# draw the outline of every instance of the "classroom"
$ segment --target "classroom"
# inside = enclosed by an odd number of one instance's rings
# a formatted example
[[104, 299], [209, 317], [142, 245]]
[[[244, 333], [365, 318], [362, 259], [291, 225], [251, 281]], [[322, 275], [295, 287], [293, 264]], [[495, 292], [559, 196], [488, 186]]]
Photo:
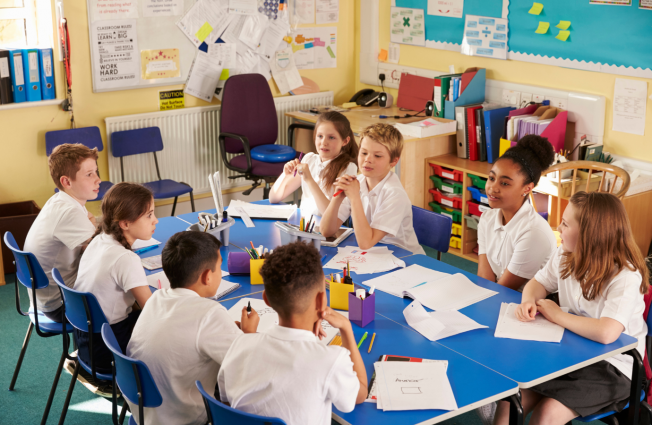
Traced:
[[0, 0], [0, 388], [0, 424], [406, 424], [519, 425], [560, 424], [652, 425], [652, 317], [649, 313], [652, 245], [652, 111], [652, 0]]

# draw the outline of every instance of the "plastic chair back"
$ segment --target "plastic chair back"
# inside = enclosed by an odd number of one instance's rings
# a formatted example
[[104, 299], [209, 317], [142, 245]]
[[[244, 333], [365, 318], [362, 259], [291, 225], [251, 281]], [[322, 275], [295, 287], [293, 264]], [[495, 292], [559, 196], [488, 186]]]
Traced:
[[[259, 145], [274, 144], [278, 137], [278, 125], [276, 109], [269, 84], [261, 74], [242, 74], [231, 77], [226, 81], [220, 111], [220, 133], [232, 133], [244, 136], [248, 139], [251, 149]], [[225, 150], [229, 153], [244, 153], [242, 142], [227, 138], [225, 142]]]
[[101, 333], [105, 344], [113, 354], [115, 365], [116, 381], [124, 397], [134, 404], [138, 404], [139, 384], [143, 398], [143, 407], [159, 407], [162, 403], [162, 397], [150, 372], [146, 364], [141, 361], [131, 358], [123, 354], [110, 325], [106, 322], [102, 327]]
[[436, 250], [441, 253], [445, 253], [449, 250], [452, 227], [452, 220], [450, 217], [414, 206], [412, 206], [413, 220], [413, 225], [419, 244], [424, 245]]
[[139, 154], [154, 152], [163, 150], [163, 143], [161, 133], [159, 127], [149, 127], [139, 129], [113, 132], [111, 135], [111, 148], [113, 157], [121, 157]]
[[56, 147], [62, 144], [82, 144], [91, 149], [97, 148], [98, 151], [102, 151], [104, 147], [102, 141], [100, 131], [98, 127], [94, 126], [95, 127], [90, 127], [70, 129], [46, 132], [45, 136], [46, 144], [46, 155], [49, 156]]
[[66, 286], [58, 270], [55, 267], [52, 271], [53, 278], [61, 290], [65, 308], [65, 316], [72, 326], [81, 331], [89, 333], [89, 320], [92, 325], [91, 333], [100, 333], [103, 324], [108, 322], [95, 296], [90, 293], [77, 291]]
[[196, 381], [196, 386], [202, 395], [207, 411], [209, 422], [213, 424], [227, 424], [250, 425], [287, 425], [283, 420], [276, 418], [270, 418], [247, 413], [239, 411], [218, 401], [204, 390], [200, 381]]
[[34, 279], [34, 289], [42, 289], [48, 287], [49, 283], [49, 280], [35, 256], [31, 253], [23, 251], [19, 249], [14, 237], [11, 232], [7, 231], [4, 236], [4, 241], [6, 245], [11, 251], [14, 257], [15, 261], [17, 280], [24, 286], [29, 289], [33, 289], [32, 283], [32, 279]]

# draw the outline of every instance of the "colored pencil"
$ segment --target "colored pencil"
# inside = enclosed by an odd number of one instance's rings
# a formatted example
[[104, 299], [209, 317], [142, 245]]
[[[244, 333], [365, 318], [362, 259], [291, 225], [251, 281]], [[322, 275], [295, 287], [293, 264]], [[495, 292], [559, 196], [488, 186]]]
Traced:
[[372, 337], [368, 351], [369, 354], [371, 350], [375, 339], [376, 334], [375, 332], [372, 336]]
[[[303, 152], [301, 152], [299, 158], [299, 162], [300, 162], [303, 156]], [[295, 168], [294, 176], [292, 177], [296, 177], [297, 172], [297, 168]]]

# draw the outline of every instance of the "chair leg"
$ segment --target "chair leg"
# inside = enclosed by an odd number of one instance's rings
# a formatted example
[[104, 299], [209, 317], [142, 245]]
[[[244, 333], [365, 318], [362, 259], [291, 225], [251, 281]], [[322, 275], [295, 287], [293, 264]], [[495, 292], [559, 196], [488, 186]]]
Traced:
[[60, 419], [58, 425], [64, 425], [65, 419], [70, 401], [72, 395], [79, 371], [80, 365], [79, 360], [77, 360], [70, 384], [64, 404], [61, 414]]
[[264, 189], [263, 196], [263, 200], [265, 200], [269, 199], [270, 187], [269, 183], [266, 183]]
[[190, 198], [192, 212], [195, 212], [195, 208], [193, 192], [192, 190], [189, 194]]
[[439, 251], [437, 251], [437, 260], [440, 261], [441, 261], [441, 252]]
[[174, 216], [175, 214], [175, 213], [177, 202], [178, 197], [175, 197], [174, 200], [172, 209], [171, 216]]
[[[54, 396], [62, 370], [66, 357], [67, 352], [62, 352], [62, 354], [55, 376], [50, 393], [41, 421], [41, 425], [45, 425], [47, 422], [47, 420]], [[68, 350], [69, 348], [69, 339], [68, 341]]]
[[18, 360], [16, 366], [9, 388], [9, 391], [13, 391], [16, 382], [22, 363], [34, 326], [34, 324], [30, 321], [28, 328]]
[[126, 412], [128, 409], [128, 405], [127, 401], [126, 401], [123, 396], [123, 404], [119, 418], [119, 424], [123, 425], [126, 416]]

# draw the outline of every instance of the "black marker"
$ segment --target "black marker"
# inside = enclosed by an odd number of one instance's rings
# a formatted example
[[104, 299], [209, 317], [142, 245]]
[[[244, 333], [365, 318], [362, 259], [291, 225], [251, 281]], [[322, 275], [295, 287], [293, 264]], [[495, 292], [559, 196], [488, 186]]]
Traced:
[[228, 216], [227, 211], [223, 211], [222, 218], [222, 222], [227, 222], [228, 220]]
[[249, 300], [247, 308], [247, 312], [248, 316], [250, 314], [252, 310], [251, 308], [250, 301]]

